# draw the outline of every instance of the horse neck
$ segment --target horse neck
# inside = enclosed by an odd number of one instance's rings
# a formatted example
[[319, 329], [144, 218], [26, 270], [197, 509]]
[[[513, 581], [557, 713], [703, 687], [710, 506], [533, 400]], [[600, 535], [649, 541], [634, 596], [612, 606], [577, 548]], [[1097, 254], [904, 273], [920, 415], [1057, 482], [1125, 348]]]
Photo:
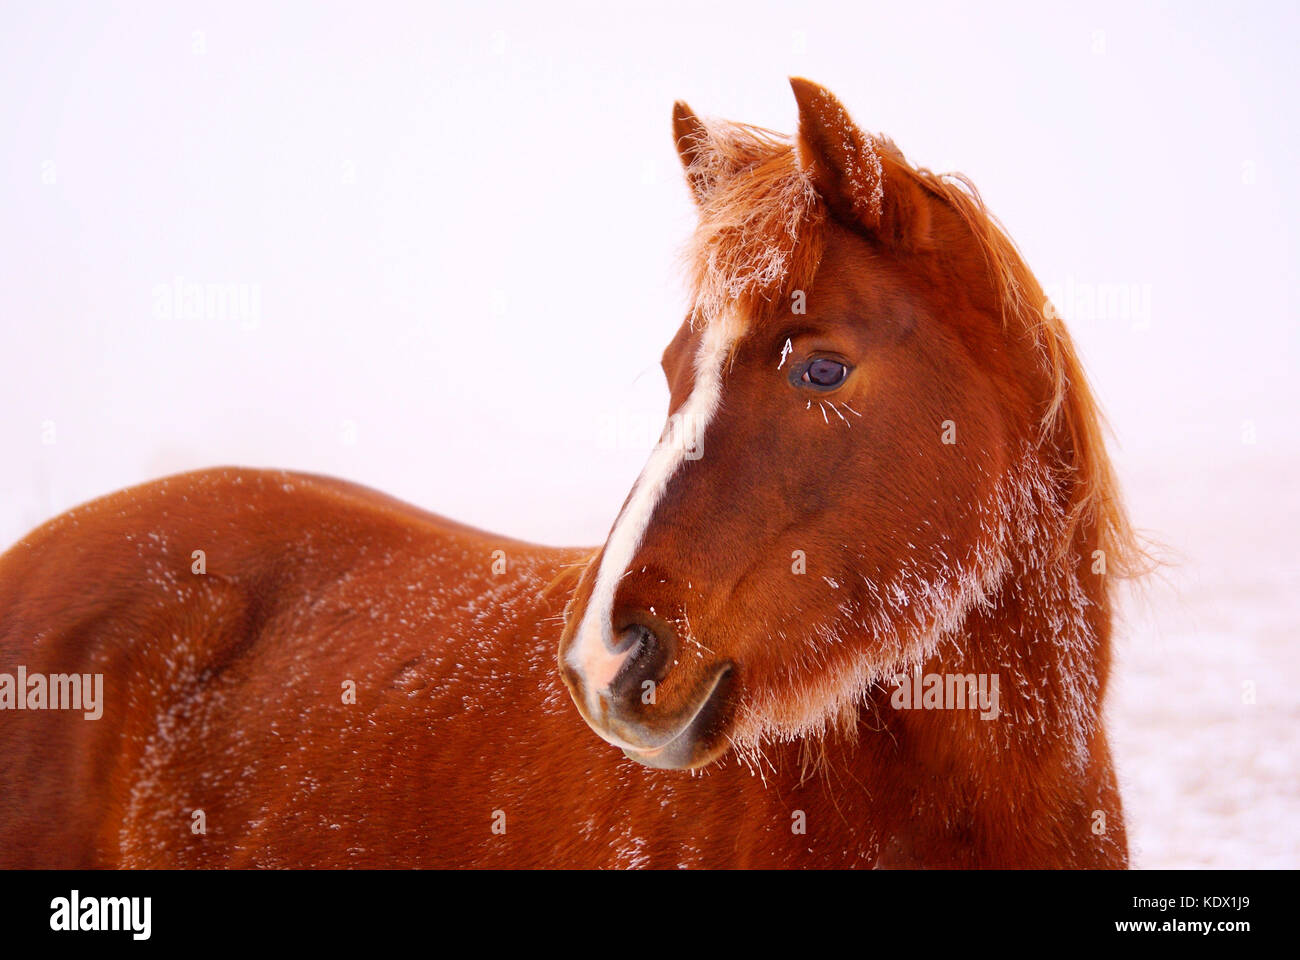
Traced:
[[997, 675], [1001, 704], [999, 722], [986, 724], [988, 735], [999, 747], [1044, 761], [1053, 753], [1053, 760], [1079, 772], [1088, 765], [1094, 738], [1100, 727], [1101, 700], [1109, 665], [1110, 605], [1105, 574], [1094, 572], [1094, 551], [1098, 549], [1096, 528], [1080, 523], [1069, 530], [1060, 480], [1046, 467], [1037, 452], [1031, 449], [1008, 477], [1007, 522], [1002, 534], [1005, 563], [1001, 577], [969, 611], [958, 631], [942, 640], [930, 661], [938, 671]]
[[[1057, 491], [1037, 463], [1027, 463], [1028, 471], [1009, 476], [1016, 493], [1005, 514], [1000, 573], [956, 627], [948, 630], [913, 669], [924, 676], [983, 675], [989, 688], [998, 677], [998, 713], [987, 720], [979, 709], [898, 709], [891, 703], [894, 684], [877, 684], [860, 714], [855, 742], [840, 753], [849, 776], [866, 787], [867, 808], [883, 865], [1000, 863], [1030, 865], [1056, 862], [1089, 865], [1097, 854], [1086, 827], [1090, 813], [1099, 806], [1118, 811], [1109, 756], [1100, 724], [1100, 705], [1108, 663], [1110, 612], [1104, 578], [1089, 572], [1096, 534], [1080, 528], [1063, 551], [1056, 548], [1065, 523]], [[1124, 858], [1121, 826], [1102, 852], [1119, 863]]]

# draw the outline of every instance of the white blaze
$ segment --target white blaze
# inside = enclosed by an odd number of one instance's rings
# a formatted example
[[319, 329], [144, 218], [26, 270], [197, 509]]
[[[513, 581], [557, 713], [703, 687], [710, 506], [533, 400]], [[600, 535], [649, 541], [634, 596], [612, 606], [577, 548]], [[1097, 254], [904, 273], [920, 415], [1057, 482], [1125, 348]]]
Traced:
[[698, 458], [705, 430], [720, 404], [722, 373], [733, 339], [728, 324], [718, 320], [707, 325], [694, 361], [695, 376], [692, 392], [677, 414], [679, 429], [668, 429], [652, 452], [633, 489], [632, 494], [606, 542], [593, 590], [566, 659], [583, 681], [592, 718], [598, 717], [598, 694], [607, 688], [631, 650], [616, 655], [610, 651], [612, 628], [611, 620], [617, 587], [634, 558], [650, 522], [671, 478], [684, 460]]

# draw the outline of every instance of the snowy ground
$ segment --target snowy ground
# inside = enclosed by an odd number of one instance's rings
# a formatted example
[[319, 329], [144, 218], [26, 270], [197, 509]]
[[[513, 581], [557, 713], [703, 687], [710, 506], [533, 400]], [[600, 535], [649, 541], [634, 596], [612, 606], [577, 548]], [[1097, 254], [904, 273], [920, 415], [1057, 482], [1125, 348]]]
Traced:
[[1300, 717], [1296, 634], [1300, 619], [1300, 557], [1296, 543], [1300, 505], [1295, 461], [1248, 457], [1210, 466], [1197, 466], [1172, 456], [1167, 461], [1121, 472], [1135, 521], [1164, 543], [1171, 563], [1127, 602], [1126, 623], [1121, 626], [1110, 706], [1110, 734], [1117, 754], [1135, 867], [1300, 868], [1300, 757], [1296, 740]]

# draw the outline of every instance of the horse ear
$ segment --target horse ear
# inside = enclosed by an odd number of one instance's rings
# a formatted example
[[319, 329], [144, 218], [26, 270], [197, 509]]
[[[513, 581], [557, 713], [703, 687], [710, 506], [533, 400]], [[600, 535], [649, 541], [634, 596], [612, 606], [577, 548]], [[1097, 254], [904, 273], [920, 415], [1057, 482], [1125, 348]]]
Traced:
[[789, 80], [799, 108], [799, 125], [796, 153], [801, 168], [834, 213], [846, 221], [858, 223], [886, 244], [905, 249], [921, 249], [930, 245], [930, 199], [926, 190], [910, 174], [892, 144], [859, 129], [838, 99], [823, 87], [800, 77]]
[[685, 170], [686, 178], [697, 203], [703, 203], [712, 185], [710, 174], [713, 168], [711, 139], [707, 127], [684, 101], [675, 101], [673, 109], [673, 131], [676, 146]]

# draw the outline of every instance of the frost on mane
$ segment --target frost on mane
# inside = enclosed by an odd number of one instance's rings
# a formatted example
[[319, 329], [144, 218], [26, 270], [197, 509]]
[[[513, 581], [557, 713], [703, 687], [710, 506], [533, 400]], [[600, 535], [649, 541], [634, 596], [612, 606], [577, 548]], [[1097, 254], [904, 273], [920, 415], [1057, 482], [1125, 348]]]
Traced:
[[755, 317], [770, 312], [791, 290], [809, 287], [823, 248], [822, 227], [826, 215], [825, 206], [799, 164], [791, 138], [756, 126], [711, 120], [700, 127], [699, 142], [686, 176], [695, 186], [699, 208], [699, 224], [685, 252], [695, 318], [709, 324], [734, 316]]

